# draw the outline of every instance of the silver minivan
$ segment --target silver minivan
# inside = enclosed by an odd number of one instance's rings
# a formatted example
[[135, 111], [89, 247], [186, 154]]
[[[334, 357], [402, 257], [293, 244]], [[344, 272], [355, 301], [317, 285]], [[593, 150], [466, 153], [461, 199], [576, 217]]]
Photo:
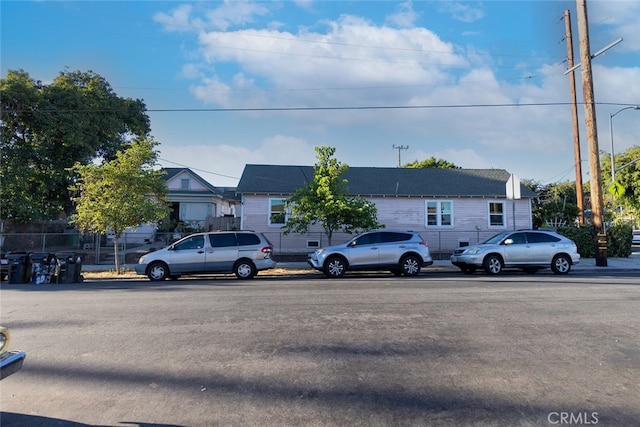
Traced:
[[272, 258], [273, 246], [263, 234], [249, 231], [229, 231], [227, 232], [218, 232], [198, 233], [187, 236], [165, 248], [146, 254], [140, 258], [135, 270], [137, 274], [148, 276], [151, 281], [161, 281], [167, 278], [176, 279], [180, 276], [186, 274], [234, 273], [238, 279], [249, 279], [254, 277], [258, 271], [274, 268], [277, 264]]

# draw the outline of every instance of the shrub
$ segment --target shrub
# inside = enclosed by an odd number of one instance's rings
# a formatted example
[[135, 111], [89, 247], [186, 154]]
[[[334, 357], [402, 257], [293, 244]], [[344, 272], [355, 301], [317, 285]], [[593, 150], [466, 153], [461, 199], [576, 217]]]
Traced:
[[590, 225], [591, 226], [577, 227], [560, 227], [557, 229], [558, 233], [563, 235], [568, 238], [572, 239], [576, 244], [579, 253], [582, 258], [591, 258], [595, 257], [595, 231], [594, 227]]
[[[632, 227], [628, 224], [615, 224], [607, 227], [607, 256], [612, 257], [629, 257], [632, 252]], [[596, 254], [595, 233], [595, 228], [591, 225], [581, 227], [558, 227], [557, 232], [573, 240], [577, 244], [578, 253], [584, 258], [594, 258]]]

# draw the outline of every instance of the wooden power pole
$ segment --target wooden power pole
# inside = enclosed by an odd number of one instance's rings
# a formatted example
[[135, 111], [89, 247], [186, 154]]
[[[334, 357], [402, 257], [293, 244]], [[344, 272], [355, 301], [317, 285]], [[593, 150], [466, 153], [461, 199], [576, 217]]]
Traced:
[[603, 217], [603, 203], [597, 131], [591, 61], [586, 0], [576, 0], [581, 63], [583, 93], [585, 108], [585, 119], [589, 151], [591, 203], [593, 223], [596, 234], [595, 242], [596, 246], [596, 266], [607, 266], [607, 240]]
[[401, 166], [401, 150], [408, 150], [409, 146], [403, 146], [405, 145], [396, 146], [394, 143], [393, 148], [394, 149], [398, 150], [398, 166], [396, 167], [400, 168]]
[[[574, 151], [576, 183], [576, 193], [577, 205], [579, 209], [579, 224], [584, 226], [584, 204], [581, 159], [581, 155], [579, 131], [579, 125], [576, 90], [575, 71], [571, 71], [569, 74], [571, 99]], [[574, 66], [574, 58], [570, 12], [568, 9], [564, 13], [565, 26], [566, 32], [565, 37], [567, 44], [567, 51], [568, 67], [571, 68]]]

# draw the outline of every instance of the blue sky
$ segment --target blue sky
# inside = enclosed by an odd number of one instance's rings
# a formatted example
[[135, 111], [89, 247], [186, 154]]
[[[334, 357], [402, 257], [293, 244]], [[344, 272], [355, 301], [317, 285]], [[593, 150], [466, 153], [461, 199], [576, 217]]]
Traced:
[[[393, 146], [409, 146], [400, 152], [403, 163], [435, 156], [467, 168], [499, 168], [546, 184], [575, 179], [569, 84], [566, 71], [563, 10], [571, 10], [575, 57], [579, 59], [576, 1], [297, 1], [246, 1], [1, 1], [1, 74], [4, 78], [9, 70], [25, 69], [34, 79], [50, 83], [63, 69], [93, 71], [105, 77], [119, 96], [143, 99], [148, 107], [154, 137], [159, 143], [163, 167], [189, 166], [214, 185], [234, 186], [246, 163], [314, 165], [316, 145], [335, 146], [337, 158], [351, 166], [396, 167], [399, 152]], [[609, 116], [627, 105], [640, 105], [640, 1], [587, 0], [592, 54], [621, 36], [625, 40], [592, 61], [600, 150], [610, 151]], [[629, 110], [613, 117], [615, 152], [640, 144], [640, 111]], [[580, 126], [584, 180], [589, 179], [587, 142], [581, 108]], [[579, 102], [582, 97], [581, 72], [576, 73]]]

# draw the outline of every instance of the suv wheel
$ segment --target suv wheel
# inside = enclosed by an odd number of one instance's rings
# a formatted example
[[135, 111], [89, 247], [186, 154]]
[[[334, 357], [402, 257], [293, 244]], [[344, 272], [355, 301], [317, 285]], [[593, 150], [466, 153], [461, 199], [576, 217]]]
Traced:
[[552, 271], [556, 274], [566, 274], [570, 272], [571, 266], [571, 262], [569, 258], [565, 255], [559, 254], [554, 257], [552, 261], [551, 266]]
[[247, 260], [240, 260], [234, 265], [234, 270], [235, 274], [238, 279], [250, 279], [254, 277], [256, 273], [256, 267], [251, 261]]
[[152, 281], [162, 281], [166, 279], [169, 275], [169, 270], [166, 264], [162, 262], [153, 262], [149, 267], [147, 273], [148, 278]]
[[501, 258], [496, 255], [490, 255], [485, 258], [483, 264], [486, 274], [498, 274], [502, 271], [503, 267]]
[[329, 257], [325, 263], [324, 267], [324, 271], [325, 275], [331, 278], [338, 278], [344, 276], [346, 269], [346, 265], [343, 259], [339, 257]]
[[421, 265], [420, 261], [416, 256], [412, 255], [408, 255], [401, 259], [401, 270], [405, 276], [416, 276], [420, 271]]

